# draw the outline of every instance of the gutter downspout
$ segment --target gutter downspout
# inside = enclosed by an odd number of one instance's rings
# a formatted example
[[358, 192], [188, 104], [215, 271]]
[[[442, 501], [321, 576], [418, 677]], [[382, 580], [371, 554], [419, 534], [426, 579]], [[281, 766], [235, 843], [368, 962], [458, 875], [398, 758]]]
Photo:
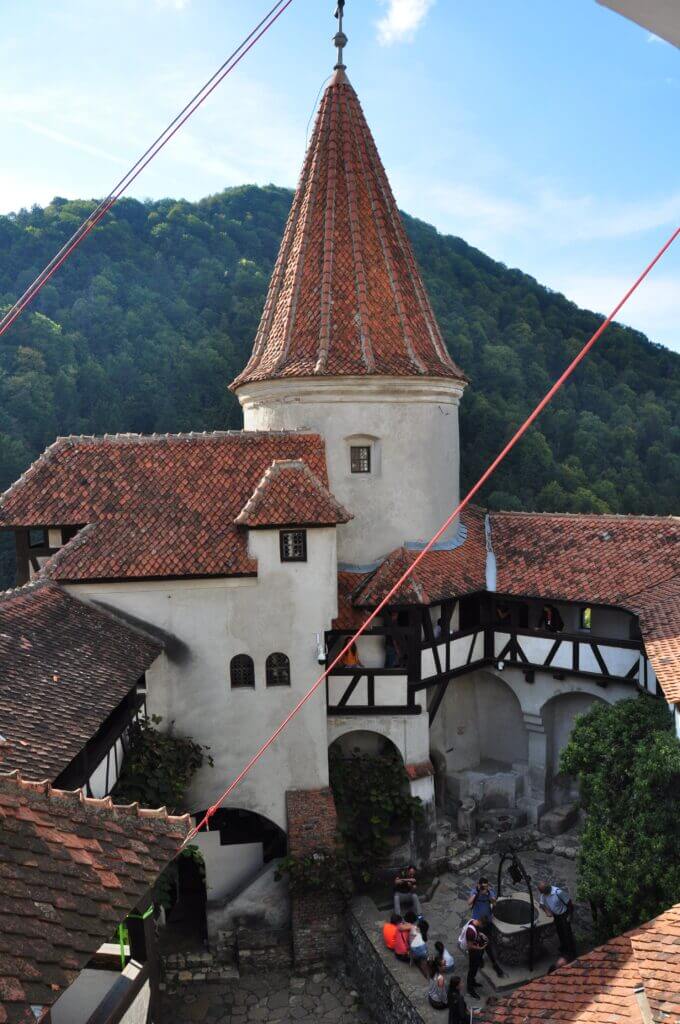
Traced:
[[486, 558], [486, 589], [490, 592], [495, 592], [497, 588], [497, 566], [496, 557], [493, 548], [490, 514], [488, 512], [485, 517]]

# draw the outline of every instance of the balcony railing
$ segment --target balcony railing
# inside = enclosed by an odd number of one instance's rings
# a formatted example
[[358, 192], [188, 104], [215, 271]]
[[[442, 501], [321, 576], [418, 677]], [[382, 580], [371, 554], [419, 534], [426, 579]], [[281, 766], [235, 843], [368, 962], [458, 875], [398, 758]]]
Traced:
[[[447, 681], [484, 666], [521, 668], [528, 682], [533, 682], [536, 671], [548, 672], [557, 680], [575, 676], [593, 681], [602, 686], [617, 683], [638, 685], [653, 694], [659, 693], [654, 671], [648, 661], [641, 641], [566, 632], [555, 633], [544, 630], [491, 625], [453, 631], [437, 638], [422, 639], [415, 630], [395, 627], [375, 628], [367, 632], [369, 653], [375, 661], [383, 655], [382, 640], [396, 634], [403, 661], [398, 668], [363, 665], [347, 665], [335, 668], [327, 680], [327, 707], [329, 715], [402, 714], [421, 713], [415, 697], [421, 691], [440, 686], [440, 696], [431, 703], [431, 711], [437, 708]], [[330, 659], [341, 643], [352, 635], [351, 631], [334, 631], [328, 634]]]

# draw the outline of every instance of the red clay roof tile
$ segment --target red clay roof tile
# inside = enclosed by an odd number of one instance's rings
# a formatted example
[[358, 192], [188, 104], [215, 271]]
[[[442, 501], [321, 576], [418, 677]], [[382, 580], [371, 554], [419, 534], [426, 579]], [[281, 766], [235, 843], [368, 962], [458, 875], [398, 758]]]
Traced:
[[637, 929], [616, 938], [549, 975], [531, 982], [482, 1012], [478, 1018], [481, 1024], [537, 1024], [546, 1020], [558, 1024], [640, 1024], [642, 1018], [635, 994], [637, 987], [643, 986], [655, 1024], [680, 1024], [680, 904]]
[[[88, 800], [79, 793], [66, 793], [41, 784], [23, 782], [19, 773], [0, 776], [0, 1019], [10, 1024], [36, 1024], [31, 1007], [51, 1007], [84, 967], [102, 943], [110, 939], [116, 925], [135, 908], [176, 853], [189, 830], [190, 817], [177, 818], [133, 808], [117, 808], [109, 801]], [[96, 856], [83, 857], [81, 846], [96, 839], [100, 851]], [[120, 856], [132, 843], [142, 857], [134, 863]]]
[[142, 675], [162, 651], [162, 644], [110, 615], [72, 597], [54, 583], [42, 582], [0, 594], [0, 733], [0, 756], [5, 770], [19, 768], [32, 778], [55, 780], [135, 686]]
[[451, 360], [437, 324], [385, 172], [354, 89], [341, 71], [325, 91], [278, 257], [251, 359], [232, 385], [233, 389], [250, 382], [289, 377], [392, 375], [399, 376], [434, 376], [465, 380], [464, 374]]
[[328, 489], [302, 460], [276, 460], [266, 471], [253, 493], [235, 520], [236, 524], [253, 528], [271, 526], [301, 525], [318, 526], [331, 526], [349, 522], [352, 517], [333, 496]]
[[249, 575], [256, 574], [256, 565], [248, 554], [246, 533], [233, 523], [269, 466], [277, 459], [304, 460], [323, 486], [328, 486], [324, 444], [319, 435], [291, 433], [221, 432], [202, 435], [79, 437], [58, 439], [0, 499], [0, 527], [88, 525], [50, 560], [45, 571], [50, 578], [62, 581]]

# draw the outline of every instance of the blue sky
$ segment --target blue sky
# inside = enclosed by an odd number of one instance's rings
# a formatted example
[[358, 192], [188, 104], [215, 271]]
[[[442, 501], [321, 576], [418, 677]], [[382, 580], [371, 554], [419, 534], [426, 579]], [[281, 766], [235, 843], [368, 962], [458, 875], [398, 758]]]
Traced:
[[[402, 208], [475, 245], [590, 308], [606, 312], [680, 220], [680, 52], [590, 0], [347, 0], [348, 73], [360, 96]], [[0, 11], [0, 212], [49, 201], [54, 196], [102, 196], [274, 1], [259, 0], [1, 0]], [[296, 184], [315, 98], [332, 67], [333, 0], [296, 0], [279, 23], [136, 183], [136, 197], [182, 196], [194, 199], [241, 182]], [[680, 242], [621, 318], [646, 332], [654, 340], [680, 350]]]

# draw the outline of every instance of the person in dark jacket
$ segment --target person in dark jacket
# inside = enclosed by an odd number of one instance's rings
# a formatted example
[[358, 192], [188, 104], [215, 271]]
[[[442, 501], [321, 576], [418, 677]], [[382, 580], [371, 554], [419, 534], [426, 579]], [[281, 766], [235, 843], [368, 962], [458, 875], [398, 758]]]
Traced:
[[458, 975], [451, 978], [448, 989], [448, 1007], [449, 1013], [448, 1020], [448, 1024], [468, 1024], [470, 1018], [468, 1009], [461, 991], [461, 979]]

